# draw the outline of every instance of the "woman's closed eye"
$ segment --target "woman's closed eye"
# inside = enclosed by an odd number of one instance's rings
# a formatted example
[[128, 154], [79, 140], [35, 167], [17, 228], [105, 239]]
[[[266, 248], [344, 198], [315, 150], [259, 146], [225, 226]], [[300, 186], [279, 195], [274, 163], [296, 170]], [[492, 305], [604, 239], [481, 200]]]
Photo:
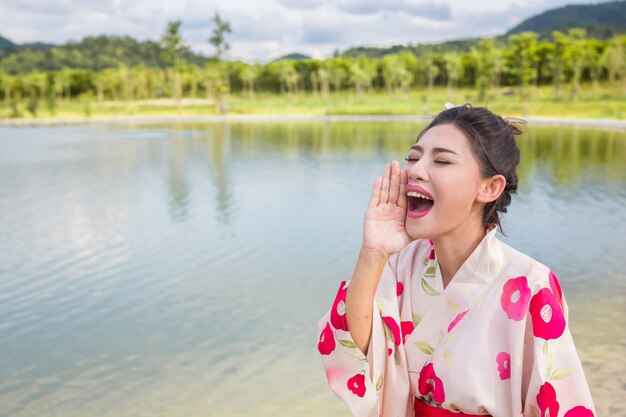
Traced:
[[[414, 158], [408, 157], [404, 159], [408, 162], [412, 162], [417, 161], [420, 159], [418, 158]], [[433, 162], [440, 164], [451, 164], [447, 161], [443, 160], [436, 160]]]

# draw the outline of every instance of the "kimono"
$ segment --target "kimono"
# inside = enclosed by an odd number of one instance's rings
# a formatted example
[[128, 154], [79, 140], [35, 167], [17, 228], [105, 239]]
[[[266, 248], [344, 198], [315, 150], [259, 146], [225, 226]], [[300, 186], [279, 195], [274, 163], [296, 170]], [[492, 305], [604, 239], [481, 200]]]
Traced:
[[568, 308], [556, 276], [548, 267], [502, 242], [496, 236], [495, 225], [486, 234], [444, 290], [435, 248], [431, 239], [415, 240], [389, 258], [385, 265], [372, 306], [372, 332], [367, 354], [362, 353], [352, 339], [345, 317], [345, 301], [349, 281], [342, 281], [330, 310], [321, 319], [317, 327], [318, 347], [331, 390], [346, 403], [355, 417], [455, 416], [474, 415], [544, 417], [591, 417], [596, 415], [589, 389], [568, 325]]

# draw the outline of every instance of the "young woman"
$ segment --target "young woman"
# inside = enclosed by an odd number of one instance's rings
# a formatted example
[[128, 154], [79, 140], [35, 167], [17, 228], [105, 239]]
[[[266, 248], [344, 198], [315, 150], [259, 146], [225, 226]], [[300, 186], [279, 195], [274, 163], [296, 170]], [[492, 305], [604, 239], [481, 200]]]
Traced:
[[589, 390], [567, 323], [568, 309], [556, 276], [548, 267], [500, 241], [496, 236], [500, 212], [505, 212], [517, 187], [518, 148], [513, 136], [522, 132], [517, 126], [484, 108], [462, 105], [442, 111], [420, 134], [402, 169], [395, 160], [385, 166], [384, 176], [376, 179], [364, 220], [363, 242], [351, 281], [342, 281], [331, 309], [318, 324], [319, 348], [331, 389], [357, 417], [452, 416], [474, 415], [548, 417], [592, 417], [596, 414]]

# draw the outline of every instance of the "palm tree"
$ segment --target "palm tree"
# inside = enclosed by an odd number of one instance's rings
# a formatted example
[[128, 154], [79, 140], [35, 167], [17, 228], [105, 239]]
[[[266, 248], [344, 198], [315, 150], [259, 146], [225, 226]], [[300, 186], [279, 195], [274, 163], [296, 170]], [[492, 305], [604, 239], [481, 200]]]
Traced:
[[[229, 49], [229, 45], [225, 39], [225, 33], [232, 33], [230, 23], [223, 20], [217, 12], [216, 12], [212, 20], [215, 26], [213, 30], [213, 36], [209, 38], [209, 42], [215, 47], [215, 54], [214, 56], [218, 64], [218, 68], [220, 72], [220, 78], [227, 80], [228, 78], [227, 68], [221, 65], [224, 53]], [[223, 113], [226, 109], [224, 95], [227, 91], [227, 83], [224, 83], [217, 89], [218, 99], [216, 103], [219, 107], [218, 110]], [[227, 72], [222, 75], [221, 72]]]
[[229, 44], [225, 40], [225, 33], [232, 33], [230, 23], [223, 20], [217, 12], [216, 13], [212, 20], [216, 26], [213, 30], [213, 36], [209, 38], [209, 42], [215, 47], [215, 58], [219, 61], [221, 61], [225, 52], [229, 49]]
[[174, 69], [174, 86], [173, 90], [178, 112], [180, 113], [181, 109], [180, 100], [182, 91], [179, 67], [180, 52], [185, 48], [180, 32], [181, 20], [168, 22], [165, 32], [161, 37], [161, 45], [164, 49], [163, 53], [163, 57]]

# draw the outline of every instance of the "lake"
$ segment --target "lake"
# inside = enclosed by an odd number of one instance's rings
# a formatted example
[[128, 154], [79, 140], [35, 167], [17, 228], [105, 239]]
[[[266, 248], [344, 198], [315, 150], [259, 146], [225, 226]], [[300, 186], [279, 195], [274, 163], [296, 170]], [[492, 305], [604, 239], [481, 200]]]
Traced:
[[[316, 322], [330, 307], [340, 280], [350, 279], [361, 241], [363, 215], [375, 177], [391, 159], [402, 161], [424, 123], [402, 122], [253, 122], [228, 123], [124, 124], [0, 128], [0, 416], [273, 416], [350, 416], [347, 407], [329, 390], [317, 348]], [[626, 240], [626, 132], [586, 128], [530, 126], [527, 133], [517, 139], [522, 152], [518, 192], [502, 221], [506, 237], [497, 232], [501, 240], [551, 267], [559, 278], [570, 309], [570, 325], [600, 416], [626, 415], [623, 394], [625, 388]]]

